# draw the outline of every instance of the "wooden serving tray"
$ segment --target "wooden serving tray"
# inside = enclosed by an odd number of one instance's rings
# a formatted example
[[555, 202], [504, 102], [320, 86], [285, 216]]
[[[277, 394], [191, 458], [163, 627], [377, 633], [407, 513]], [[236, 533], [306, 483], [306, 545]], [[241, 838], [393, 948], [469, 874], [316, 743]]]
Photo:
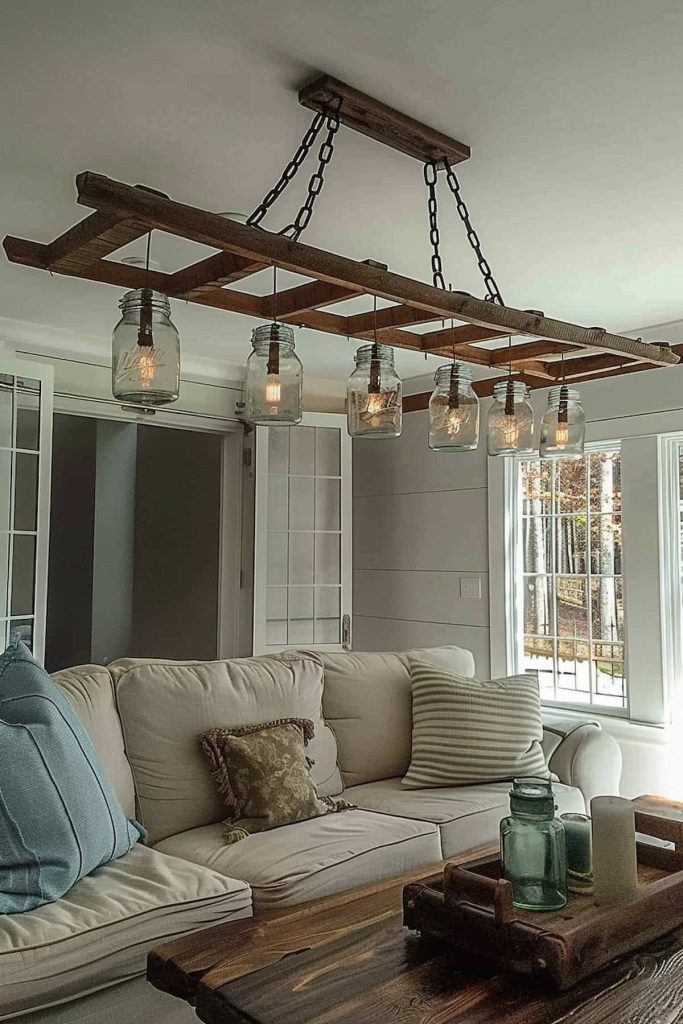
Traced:
[[513, 907], [511, 884], [501, 877], [500, 858], [481, 858], [460, 866], [447, 863], [441, 884], [408, 884], [403, 895], [405, 925], [431, 938], [445, 941], [473, 957], [494, 961], [512, 971], [544, 979], [560, 990], [567, 989], [625, 953], [635, 950], [683, 924], [683, 821], [653, 813], [651, 804], [641, 811], [636, 801], [636, 832], [676, 844], [671, 849], [637, 842], [639, 890], [633, 899], [608, 907], [595, 907], [591, 896], [570, 894], [568, 904], [558, 911], [530, 912]]

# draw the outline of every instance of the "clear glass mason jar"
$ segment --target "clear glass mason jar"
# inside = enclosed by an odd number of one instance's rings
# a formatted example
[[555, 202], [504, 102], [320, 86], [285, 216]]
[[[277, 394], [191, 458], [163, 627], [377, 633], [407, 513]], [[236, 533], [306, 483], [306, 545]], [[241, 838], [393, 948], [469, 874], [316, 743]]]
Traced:
[[494, 385], [493, 400], [488, 413], [487, 434], [488, 454], [491, 456], [525, 454], [533, 452], [534, 414], [529, 400], [530, 392], [529, 386], [520, 381], [509, 378]]
[[579, 398], [579, 391], [562, 384], [550, 389], [547, 409], [542, 419], [540, 437], [540, 457], [549, 459], [556, 458], [576, 459], [583, 456], [586, 420]]
[[245, 412], [247, 420], [254, 424], [298, 424], [302, 417], [303, 366], [295, 351], [294, 330], [289, 326], [277, 323], [272, 323], [255, 328], [252, 335], [252, 351], [247, 360], [245, 390]]
[[393, 348], [377, 343], [359, 347], [355, 356], [356, 367], [348, 380], [347, 389], [347, 424], [349, 434], [353, 437], [389, 438], [400, 436], [402, 428], [402, 382], [395, 372]]
[[472, 370], [468, 367], [454, 362], [439, 367], [435, 374], [435, 387], [429, 402], [429, 447], [433, 450], [456, 452], [476, 449], [479, 437], [479, 401], [472, 387]]
[[500, 824], [501, 861], [503, 876], [512, 884], [514, 905], [521, 909], [542, 911], [563, 908], [567, 901], [567, 875], [564, 825], [555, 816], [556, 805], [550, 781], [534, 778], [520, 778], [514, 780], [510, 796], [510, 816], [503, 819]]
[[112, 393], [120, 403], [150, 406], [162, 405], [178, 400], [180, 384], [180, 342], [178, 332], [170, 317], [170, 303], [168, 297], [150, 289], [138, 289], [127, 293], [120, 299], [121, 318], [114, 329], [112, 341]]

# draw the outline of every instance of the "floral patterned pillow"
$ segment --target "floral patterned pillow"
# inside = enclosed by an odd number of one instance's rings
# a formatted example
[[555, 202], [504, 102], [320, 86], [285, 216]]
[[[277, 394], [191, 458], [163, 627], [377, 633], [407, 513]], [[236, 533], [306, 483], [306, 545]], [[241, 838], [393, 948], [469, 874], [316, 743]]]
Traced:
[[345, 801], [319, 797], [310, 775], [311, 763], [306, 755], [306, 744], [313, 738], [314, 726], [310, 720], [291, 718], [258, 725], [231, 729], [216, 728], [208, 731], [199, 738], [211, 765], [212, 772], [228, 810], [224, 835], [227, 843], [232, 844], [254, 833], [353, 807]]

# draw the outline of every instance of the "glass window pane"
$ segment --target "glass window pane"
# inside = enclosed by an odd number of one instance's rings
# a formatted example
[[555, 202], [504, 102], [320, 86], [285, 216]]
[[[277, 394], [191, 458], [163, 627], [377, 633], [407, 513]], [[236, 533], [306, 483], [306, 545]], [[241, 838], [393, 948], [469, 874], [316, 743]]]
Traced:
[[313, 614], [314, 591], [312, 587], [293, 587], [289, 589], [288, 602], [288, 644], [305, 644], [312, 643], [314, 638]]
[[315, 529], [320, 530], [340, 530], [340, 481], [332, 479], [316, 479], [315, 484]]
[[559, 460], [556, 464], [555, 503], [555, 512], [573, 514], [586, 511], [587, 459], [581, 459], [576, 461], [568, 460]]
[[11, 497], [12, 465], [12, 455], [10, 451], [0, 451], [0, 531], [6, 531], [10, 529]]
[[605, 640], [611, 643], [624, 641], [623, 587], [622, 579], [613, 577], [602, 577], [591, 579], [591, 595], [592, 633], [594, 641]]
[[590, 465], [590, 499], [592, 512], [613, 513], [621, 510], [620, 452], [596, 452], [589, 455]]
[[523, 672], [533, 672], [537, 673], [541, 695], [542, 699], [550, 700], [554, 699], [554, 642], [551, 638], [534, 636], [533, 637], [525, 636], [523, 640], [523, 659], [521, 668]]
[[16, 447], [37, 452], [39, 448], [39, 429], [40, 425], [39, 404], [40, 398], [39, 393], [30, 393], [19, 391], [16, 396], [17, 404]]
[[539, 517], [524, 518], [523, 523], [523, 567], [525, 573], [544, 574], [551, 571], [552, 543], [552, 519], [548, 517]]
[[552, 510], [551, 500], [552, 470], [551, 462], [544, 460], [537, 459], [533, 460], [525, 460], [521, 465], [522, 511], [524, 515], [536, 515], [549, 514]]
[[14, 403], [14, 384], [13, 377], [6, 375], [0, 375], [0, 448], [8, 448], [12, 446], [13, 439], [12, 434]]
[[315, 525], [314, 487], [316, 481], [312, 478], [289, 477], [289, 526], [291, 530], [312, 530]]
[[289, 427], [268, 427], [268, 471], [269, 475], [278, 474], [287, 474], [289, 470]]
[[559, 574], [586, 574], [587, 568], [586, 523], [587, 518], [584, 514], [574, 516], [560, 516], [555, 518], [555, 572]]
[[11, 619], [9, 623], [8, 638], [8, 642], [22, 641], [31, 651], [33, 648], [33, 643], [34, 623], [33, 619], [25, 618], [23, 619]]
[[557, 635], [561, 638], [570, 638], [589, 639], [588, 628], [587, 582], [585, 578], [575, 577], [557, 577], [555, 583], [557, 614]]
[[591, 572], [597, 574], [622, 574], [621, 523], [621, 516], [593, 515], [591, 519]]
[[274, 476], [269, 479], [268, 486], [268, 529], [276, 531], [286, 531], [289, 525], [288, 508], [289, 481], [287, 476]]
[[14, 529], [24, 531], [35, 531], [37, 527], [38, 483], [38, 455], [18, 452], [15, 457], [16, 476], [14, 518]]
[[296, 426], [290, 428], [290, 463], [289, 470], [290, 474], [315, 475], [315, 438], [316, 428]]
[[534, 577], [525, 577], [524, 582], [524, 633], [544, 637], [552, 634], [552, 610], [551, 601], [550, 578], [546, 576], [538, 576]]
[[286, 533], [269, 532], [268, 537], [267, 564], [267, 585], [282, 585], [288, 583], [287, 573], [288, 537]]
[[0, 616], [4, 619], [9, 613], [9, 572], [10, 550], [10, 534], [6, 531], [0, 531]]
[[593, 668], [595, 675], [595, 690], [600, 699], [600, 703], [610, 706], [619, 707], [625, 706], [626, 686], [624, 675], [624, 652], [623, 645], [617, 644], [598, 643], [593, 646]]
[[266, 623], [265, 630], [267, 645], [287, 645], [287, 587], [268, 587], [266, 593]]
[[340, 561], [340, 534], [333, 534], [316, 533], [315, 538], [315, 582], [319, 584], [337, 584], [341, 582]]
[[313, 584], [313, 571], [314, 533], [289, 533], [289, 584]]
[[337, 587], [316, 587], [315, 604], [314, 643], [336, 644], [340, 642], [341, 620], [341, 590]]
[[36, 540], [34, 536], [15, 535], [13, 539], [11, 598], [11, 615], [23, 617], [34, 613], [35, 573], [35, 558]]
[[341, 431], [337, 428], [316, 427], [315, 475], [332, 476], [340, 476], [340, 453]]

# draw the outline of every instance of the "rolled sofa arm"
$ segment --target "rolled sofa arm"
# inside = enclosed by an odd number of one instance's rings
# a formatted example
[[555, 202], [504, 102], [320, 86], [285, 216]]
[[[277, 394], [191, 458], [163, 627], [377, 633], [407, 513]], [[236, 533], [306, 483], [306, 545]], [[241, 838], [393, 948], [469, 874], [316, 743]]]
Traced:
[[592, 797], [599, 795], [614, 795], [619, 793], [622, 765], [621, 750], [616, 740], [602, 729], [598, 722], [586, 720], [544, 718], [543, 748], [550, 768], [559, 778], [560, 782], [577, 788], [582, 792], [588, 811]]

